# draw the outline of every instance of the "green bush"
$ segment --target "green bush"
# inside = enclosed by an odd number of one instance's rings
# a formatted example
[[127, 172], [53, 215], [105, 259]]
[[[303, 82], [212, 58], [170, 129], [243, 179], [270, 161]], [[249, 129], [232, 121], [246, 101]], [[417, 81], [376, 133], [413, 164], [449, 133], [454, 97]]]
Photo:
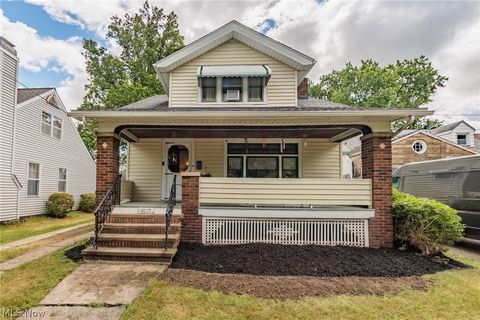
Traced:
[[79, 211], [88, 212], [92, 212], [95, 210], [96, 204], [96, 198], [95, 194], [91, 193], [86, 193], [88, 194], [81, 194], [80, 197], [80, 201], [78, 209]]
[[425, 255], [441, 252], [446, 250], [462, 237], [464, 227], [456, 210], [444, 204], [432, 199], [422, 198], [417, 198], [413, 196], [393, 189], [393, 208], [394, 230], [395, 238], [404, 244], [410, 245], [419, 250]]
[[46, 206], [46, 215], [58, 218], [62, 218], [66, 216], [73, 208], [75, 202], [73, 196], [70, 194], [62, 192], [54, 193], [49, 197]]

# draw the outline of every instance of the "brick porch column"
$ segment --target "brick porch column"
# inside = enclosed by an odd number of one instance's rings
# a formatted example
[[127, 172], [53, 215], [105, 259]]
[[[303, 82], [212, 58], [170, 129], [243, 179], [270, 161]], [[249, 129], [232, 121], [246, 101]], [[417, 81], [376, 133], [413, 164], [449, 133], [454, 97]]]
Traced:
[[97, 147], [96, 170], [96, 201], [98, 205], [105, 195], [119, 174], [119, 136], [114, 134], [97, 133]]
[[181, 241], [188, 243], [202, 243], [202, 218], [199, 214], [199, 182], [200, 172], [181, 172], [182, 180], [182, 215], [183, 215], [181, 231]]
[[373, 207], [375, 210], [375, 216], [369, 220], [369, 245], [372, 247], [393, 247], [393, 241], [392, 201], [392, 163], [391, 140], [391, 133], [386, 132], [380, 133], [371, 133], [366, 135], [361, 138], [362, 144], [362, 178], [368, 179], [372, 179], [372, 187]]

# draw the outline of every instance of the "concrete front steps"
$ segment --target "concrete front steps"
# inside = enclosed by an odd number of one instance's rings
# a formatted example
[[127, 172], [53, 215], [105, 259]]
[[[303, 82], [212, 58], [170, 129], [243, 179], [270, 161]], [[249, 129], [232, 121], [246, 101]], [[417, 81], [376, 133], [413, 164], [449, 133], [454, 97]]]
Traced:
[[[136, 208], [131, 208], [114, 211], [106, 222], [98, 240], [98, 248], [88, 247], [81, 252], [85, 261], [94, 261], [98, 260], [105, 261], [152, 262], [162, 264], [169, 264], [177, 251], [176, 249], [180, 241], [180, 229], [181, 217], [178, 210], [174, 211], [171, 222], [169, 231], [168, 238], [165, 237], [165, 214], [156, 213], [150, 214], [135, 213]], [[167, 245], [167, 251], [165, 248], [165, 242]]]

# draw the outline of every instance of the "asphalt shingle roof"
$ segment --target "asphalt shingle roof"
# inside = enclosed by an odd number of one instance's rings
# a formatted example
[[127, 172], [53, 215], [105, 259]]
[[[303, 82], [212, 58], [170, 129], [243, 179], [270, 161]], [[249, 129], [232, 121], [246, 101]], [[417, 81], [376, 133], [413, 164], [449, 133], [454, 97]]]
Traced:
[[31, 99], [53, 89], [54, 88], [21, 88], [17, 89], [17, 104], [19, 104], [26, 101]]
[[455, 128], [462, 123], [463, 123], [469, 127], [471, 127], [473, 130], [474, 128], [463, 120], [461, 120], [459, 121], [445, 125], [439, 127], [431, 130], [430, 133], [435, 134], [437, 134], [453, 130]]
[[313, 98], [303, 99], [298, 99], [298, 107], [270, 107], [266, 108], [262, 106], [258, 107], [239, 107], [229, 106], [207, 107], [183, 107], [179, 108], [173, 107], [168, 107], [168, 95], [156, 95], [151, 97], [141, 100], [119, 108], [116, 110], [127, 111], [163, 111], [167, 112], [184, 111], [217, 111], [221, 110], [236, 111], [309, 111], [322, 110], [326, 111], [345, 110], [352, 110], [363, 109], [332, 102], [322, 100]]

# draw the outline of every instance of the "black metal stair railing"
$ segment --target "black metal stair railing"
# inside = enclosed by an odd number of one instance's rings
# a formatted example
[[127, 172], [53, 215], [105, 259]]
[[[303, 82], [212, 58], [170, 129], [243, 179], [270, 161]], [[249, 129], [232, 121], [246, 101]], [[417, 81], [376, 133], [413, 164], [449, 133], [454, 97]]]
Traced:
[[95, 218], [95, 235], [93, 245], [96, 249], [98, 246], [98, 238], [100, 234], [103, 229], [104, 225], [108, 218], [111, 214], [116, 205], [120, 204], [121, 183], [121, 179], [122, 175], [120, 174], [115, 180], [99, 204], [96, 208], [94, 212]]
[[172, 185], [171, 187], [166, 209], [165, 220], [165, 251], [169, 250], [168, 249], [168, 238], [169, 230], [171, 222], [173, 211], [176, 204], [176, 180], [177, 176], [175, 175], [173, 179]]

